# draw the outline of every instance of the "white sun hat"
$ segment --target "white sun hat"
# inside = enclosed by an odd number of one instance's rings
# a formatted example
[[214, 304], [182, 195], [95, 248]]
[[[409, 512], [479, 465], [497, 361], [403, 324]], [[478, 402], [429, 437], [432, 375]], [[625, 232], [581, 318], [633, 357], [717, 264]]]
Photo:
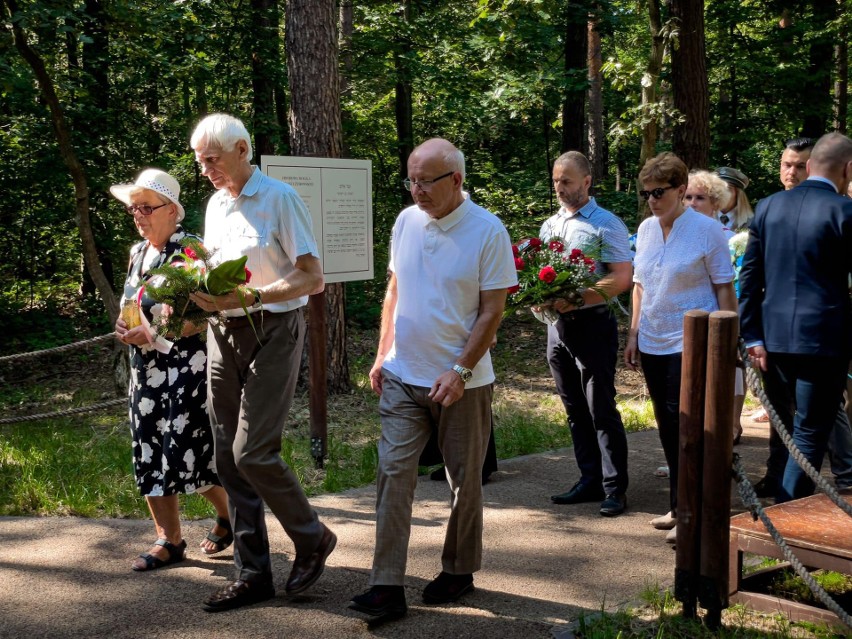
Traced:
[[142, 188], [154, 191], [166, 198], [176, 206], [177, 212], [176, 221], [181, 222], [185, 216], [185, 211], [179, 200], [180, 186], [177, 180], [169, 174], [161, 170], [152, 168], [141, 171], [134, 184], [120, 184], [111, 186], [109, 190], [113, 196], [126, 205], [131, 205], [130, 194]]

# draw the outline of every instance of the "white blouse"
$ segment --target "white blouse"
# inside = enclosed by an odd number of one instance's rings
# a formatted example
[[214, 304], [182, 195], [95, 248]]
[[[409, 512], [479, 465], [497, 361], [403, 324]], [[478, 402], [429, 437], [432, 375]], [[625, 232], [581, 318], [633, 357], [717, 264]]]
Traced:
[[640, 352], [661, 355], [683, 352], [683, 316], [686, 311], [697, 309], [711, 311], [720, 310], [714, 285], [733, 281], [734, 274], [728, 245], [722, 227], [717, 221], [688, 208], [675, 221], [667, 239], [663, 239], [662, 229], [656, 216], [646, 219], [638, 229], [633, 281], [642, 285], [643, 289], [638, 330], [638, 344]]

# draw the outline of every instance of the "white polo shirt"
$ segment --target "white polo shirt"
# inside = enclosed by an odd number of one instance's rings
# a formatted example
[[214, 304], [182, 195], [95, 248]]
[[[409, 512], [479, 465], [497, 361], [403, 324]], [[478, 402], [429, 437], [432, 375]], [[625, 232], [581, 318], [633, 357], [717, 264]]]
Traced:
[[[398, 296], [394, 316], [394, 342], [382, 365], [407, 384], [430, 388], [439, 375], [451, 369], [464, 349], [479, 314], [479, 291], [505, 289], [518, 283], [509, 236], [500, 219], [466, 198], [461, 206], [438, 221], [416, 206], [405, 208], [397, 218], [392, 234], [389, 268], [396, 275]], [[495, 380], [489, 352], [472, 368], [473, 376], [465, 387], [472, 388], [489, 384]]]
[[[254, 172], [237, 197], [233, 198], [226, 189], [221, 189], [211, 197], [206, 210], [204, 244], [207, 249], [216, 252], [212, 259], [216, 263], [248, 255], [247, 267], [252, 274], [250, 286], [258, 288], [286, 277], [295, 267], [298, 256], [309, 254], [319, 257], [310, 215], [304, 203], [293, 188], [287, 184], [264, 175], [256, 166]], [[308, 297], [304, 296], [282, 302], [263, 303], [263, 309], [272, 312], [285, 312], [307, 305]], [[224, 311], [227, 316], [244, 316], [242, 309]]]

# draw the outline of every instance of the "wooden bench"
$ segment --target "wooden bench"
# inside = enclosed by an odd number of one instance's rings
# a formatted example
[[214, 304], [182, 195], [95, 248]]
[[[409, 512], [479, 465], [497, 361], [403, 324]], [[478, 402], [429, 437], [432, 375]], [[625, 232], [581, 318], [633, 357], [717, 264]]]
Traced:
[[[793, 552], [803, 564], [811, 569], [824, 569], [852, 575], [852, 518], [842, 511], [823, 494], [819, 494], [766, 508], [766, 513]], [[787, 565], [773, 566], [743, 577], [743, 553], [747, 552], [783, 560], [783, 555], [760, 520], [753, 520], [750, 513], [742, 513], [731, 518], [730, 533], [730, 566], [729, 581], [731, 592], [729, 597], [730, 603], [739, 603], [761, 612], [783, 612], [791, 621], [807, 621], [845, 627], [834, 613], [824, 609], [749, 590], [749, 582]], [[852, 495], [845, 495], [847, 502], [852, 503]]]

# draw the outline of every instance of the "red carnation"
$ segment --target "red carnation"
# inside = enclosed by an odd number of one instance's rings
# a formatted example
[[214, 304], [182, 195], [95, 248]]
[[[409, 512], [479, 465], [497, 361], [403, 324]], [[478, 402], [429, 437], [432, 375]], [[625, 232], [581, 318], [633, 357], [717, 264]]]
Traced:
[[247, 284], [250, 282], [252, 275], [251, 271], [246, 267], [244, 267], [245, 269], [245, 283]]
[[553, 251], [558, 253], [562, 253], [565, 248], [563, 243], [557, 240], [553, 240], [548, 244], [549, 249]]
[[529, 243], [530, 248], [534, 250], [536, 250], [540, 249], [542, 245], [542, 241], [538, 238], [530, 238]]
[[517, 257], [519, 254], [519, 250], [517, 245], [513, 244], [512, 247], [513, 256]]
[[194, 260], [198, 259], [197, 253], [190, 247], [185, 247], [184, 252], [189, 258]]
[[556, 279], [557, 275], [556, 271], [554, 270], [552, 266], [548, 265], [541, 269], [539, 273], [538, 278], [546, 283], [552, 283]]
[[510, 287], [507, 289], [508, 294], [513, 294], [518, 292], [520, 288], [520, 286], [519, 285], [515, 285]]
[[520, 271], [524, 269], [525, 265], [523, 259], [519, 257], [515, 257], [514, 259], [516, 270]]

